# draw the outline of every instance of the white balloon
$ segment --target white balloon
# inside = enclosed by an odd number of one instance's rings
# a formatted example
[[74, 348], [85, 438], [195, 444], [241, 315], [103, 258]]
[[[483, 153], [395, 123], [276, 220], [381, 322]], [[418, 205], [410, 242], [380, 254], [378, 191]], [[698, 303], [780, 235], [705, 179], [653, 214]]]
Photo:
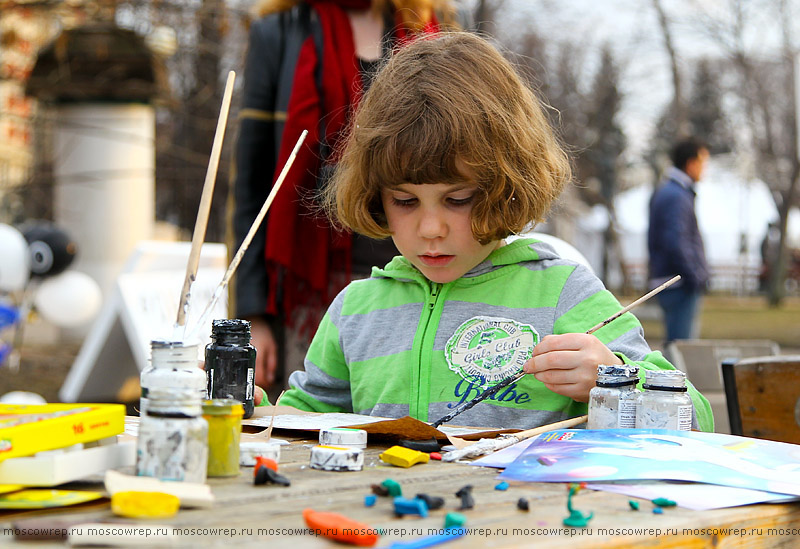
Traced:
[[81, 272], [68, 270], [60, 274], [44, 280], [41, 284], [34, 298], [34, 305], [44, 319], [59, 327], [66, 328], [80, 326], [92, 320], [99, 310], [102, 300], [102, 294], [98, 284], [89, 276]]
[[27, 241], [20, 231], [9, 225], [0, 224], [0, 291], [11, 292], [23, 289], [28, 281], [30, 273], [30, 257]]
[[21, 391], [17, 390], [6, 393], [0, 397], [0, 403], [7, 404], [20, 404], [24, 405], [41, 404], [46, 404], [47, 402], [40, 394], [27, 391]]

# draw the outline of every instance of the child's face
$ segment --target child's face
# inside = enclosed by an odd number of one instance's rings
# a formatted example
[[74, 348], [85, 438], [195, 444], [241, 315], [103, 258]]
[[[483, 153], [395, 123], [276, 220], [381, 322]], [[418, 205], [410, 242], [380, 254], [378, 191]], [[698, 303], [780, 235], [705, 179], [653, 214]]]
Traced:
[[484, 260], [499, 244], [499, 240], [483, 245], [474, 238], [471, 228], [471, 211], [478, 186], [474, 183], [465, 182], [452, 184], [447, 183], [429, 184], [403, 184], [395, 188], [386, 188], [381, 191], [382, 202], [393, 241], [400, 253], [433, 282], [446, 283], [459, 278]]

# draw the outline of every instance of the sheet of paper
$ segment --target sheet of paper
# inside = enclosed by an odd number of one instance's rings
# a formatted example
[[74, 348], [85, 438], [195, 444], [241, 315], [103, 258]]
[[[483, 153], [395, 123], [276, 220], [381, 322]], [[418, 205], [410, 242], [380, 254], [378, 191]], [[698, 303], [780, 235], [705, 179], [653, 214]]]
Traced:
[[[441, 426], [437, 429], [426, 423], [408, 416], [401, 418], [389, 418], [348, 413], [317, 413], [301, 411], [287, 406], [276, 406], [273, 429], [314, 431], [326, 428], [343, 427], [364, 429], [370, 434], [389, 437], [422, 440], [433, 438], [444, 439], [449, 435], [472, 439], [491, 437], [502, 433], [517, 432], [519, 429], [490, 429], [475, 427], [453, 427]], [[243, 425], [255, 426], [268, 428], [272, 419], [272, 407], [258, 407], [252, 417], [242, 421]]]
[[646, 480], [670, 480], [695, 482], [800, 496], [800, 445], [717, 433], [640, 429], [585, 430], [559, 430], [543, 434], [526, 448], [501, 474], [500, 478], [540, 482], [596, 482]]
[[657, 498], [665, 498], [675, 501], [678, 506], [698, 511], [747, 505], [759, 503], [780, 503], [800, 500], [800, 498], [789, 495], [757, 490], [699, 483], [675, 483], [663, 481], [654, 481], [633, 484], [621, 483], [617, 484], [587, 483], [587, 488], [615, 493], [650, 500]]

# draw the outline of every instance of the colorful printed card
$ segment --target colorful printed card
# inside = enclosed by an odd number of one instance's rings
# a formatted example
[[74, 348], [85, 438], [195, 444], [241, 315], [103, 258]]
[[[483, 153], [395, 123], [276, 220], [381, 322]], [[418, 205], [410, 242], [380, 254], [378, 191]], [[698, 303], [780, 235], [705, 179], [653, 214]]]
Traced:
[[680, 431], [632, 429], [608, 430], [581, 430], [555, 430], [542, 435], [528, 446], [506, 469], [499, 477], [507, 479], [531, 481], [558, 482], [645, 480], [677, 480], [698, 482], [800, 496], [800, 445], [715, 433]]

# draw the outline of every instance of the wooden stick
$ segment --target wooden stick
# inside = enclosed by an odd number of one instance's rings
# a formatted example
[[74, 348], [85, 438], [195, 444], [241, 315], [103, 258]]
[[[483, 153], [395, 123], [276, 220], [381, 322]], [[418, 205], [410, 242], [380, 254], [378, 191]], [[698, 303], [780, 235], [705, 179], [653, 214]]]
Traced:
[[583, 423], [588, 420], [588, 414], [557, 422], [493, 439], [482, 439], [475, 443], [460, 449], [449, 452], [442, 456], [442, 461], [455, 461], [467, 457], [474, 457], [482, 455], [489, 454], [515, 444], [521, 441], [543, 433], [555, 430], [569, 428]]
[[[495, 394], [505, 387], [522, 379], [526, 372], [520, 371], [519, 373], [503, 380], [485, 391], [473, 399], [462, 404], [441, 418], [430, 424], [435, 428], [444, 423], [448, 422], [461, 413], [473, 407], [480, 402]], [[680, 274], [676, 276], [633, 302], [610, 317], [588, 330], [585, 334], [591, 334], [619, 317], [676, 282], [681, 279]]]
[[[284, 389], [279, 395], [276, 402], [273, 406], [273, 412], [271, 418], [270, 424], [268, 428], [266, 437], [268, 442], [270, 441], [274, 423], [274, 421], [277, 411], [278, 402], [285, 392]], [[266, 398], [266, 392], [264, 392], [264, 398]]]
[[236, 72], [230, 71], [227, 78], [217, 125], [216, 128], [210, 157], [194, 229], [185, 278], [181, 292], [176, 321], [176, 326], [180, 327], [185, 325], [191, 286], [196, 278], [199, 263], [201, 247], [205, 237], [221, 152], [231, 101]]
[[299, 138], [262, 207], [250, 227], [246, 235], [216, 289], [211, 299], [191, 333], [188, 340], [195, 336], [197, 331], [203, 326], [215, 305], [227, 287], [228, 283], [238, 267], [242, 259], [274, 199], [295, 159], [298, 152], [308, 133], [304, 129]]

